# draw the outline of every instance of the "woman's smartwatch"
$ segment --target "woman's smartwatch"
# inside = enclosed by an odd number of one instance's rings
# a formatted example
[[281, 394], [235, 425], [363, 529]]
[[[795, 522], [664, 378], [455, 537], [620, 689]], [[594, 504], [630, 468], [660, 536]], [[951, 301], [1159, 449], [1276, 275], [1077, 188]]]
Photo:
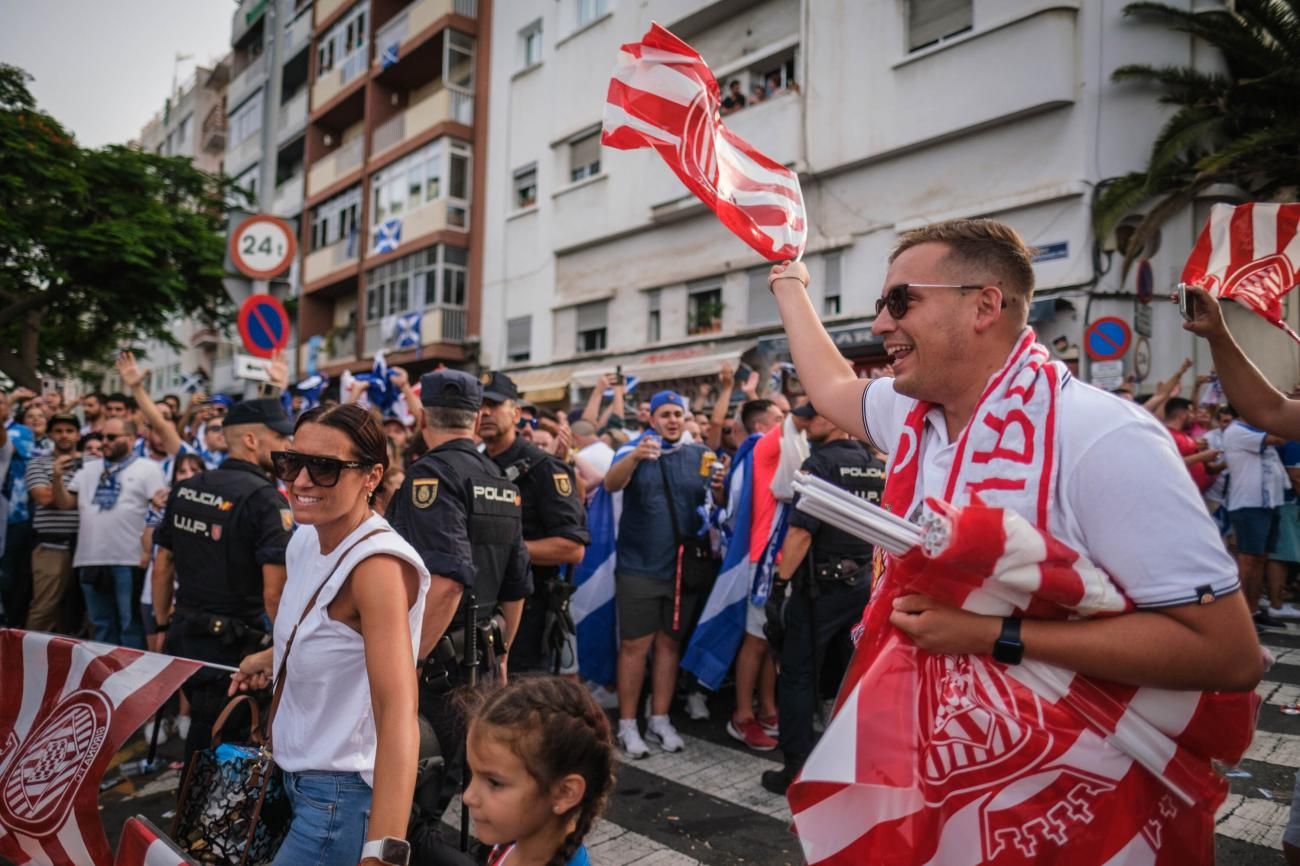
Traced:
[[370, 841], [363, 846], [361, 854], [361, 860], [373, 858], [391, 866], [409, 866], [411, 850], [410, 844], [405, 840], [393, 837], [384, 837], [383, 839]]
[[993, 659], [1004, 664], [1015, 665], [1022, 661], [1024, 650], [1024, 646], [1020, 639], [1021, 621], [1020, 617], [1003, 617], [1002, 628], [993, 648]]

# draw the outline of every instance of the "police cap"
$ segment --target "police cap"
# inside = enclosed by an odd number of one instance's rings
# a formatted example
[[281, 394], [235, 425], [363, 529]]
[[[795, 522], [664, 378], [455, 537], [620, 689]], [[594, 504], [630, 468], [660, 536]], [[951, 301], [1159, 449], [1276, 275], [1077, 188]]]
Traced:
[[496, 371], [489, 374], [484, 383], [483, 399], [488, 402], [499, 403], [510, 401], [519, 402], [520, 396], [516, 386], [512, 379], [504, 373]]
[[808, 402], [792, 410], [791, 415], [804, 419], [811, 419], [817, 415], [817, 413], [812, 403]]
[[248, 424], [259, 424], [265, 426], [275, 432], [285, 435], [292, 435], [295, 425], [285, 412], [279, 398], [262, 398], [260, 399], [247, 400], [234, 404], [225, 417], [225, 424], [230, 427]]
[[476, 411], [480, 408], [483, 397], [483, 389], [479, 381], [469, 374], [456, 370], [443, 369], [428, 373], [421, 377], [421, 401], [424, 406], [430, 408], [444, 408]]

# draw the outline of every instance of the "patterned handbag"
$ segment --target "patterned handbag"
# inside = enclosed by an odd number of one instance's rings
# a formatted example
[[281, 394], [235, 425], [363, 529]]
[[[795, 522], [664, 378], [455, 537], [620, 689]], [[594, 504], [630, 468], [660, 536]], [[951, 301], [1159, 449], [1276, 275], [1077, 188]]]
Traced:
[[[344, 551], [306, 604], [287, 641], [276, 676], [274, 690], [265, 724], [261, 725], [257, 702], [247, 695], [238, 696], [228, 703], [214, 724], [212, 745], [194, 756], [182, 786], [171, 836], [185, 852], [202, 863], [230, 864], [234, 866], [262, 866], [271, 862], [288, 832], [292, 816], [281, 774], [272, 757], [272, 725], [286, 682], [287, 661], [298, 630], [328, 582], [351, 551], [370, 537], [389, 530], [380, 528], [369, 532]], [[245, 703], [251, 710], [251, 742], [237, 745], [222, 741], [222, 729], [235, 708]]]

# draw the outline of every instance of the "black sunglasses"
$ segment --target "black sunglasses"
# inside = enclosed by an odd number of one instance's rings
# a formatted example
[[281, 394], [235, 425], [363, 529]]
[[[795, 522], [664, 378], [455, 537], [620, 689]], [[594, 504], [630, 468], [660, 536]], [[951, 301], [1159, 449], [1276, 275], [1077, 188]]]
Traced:
[[343, 469], [369, 469], [373, 464], [356, 461], [345, 461], [330, 457], [303, 454], [290, 451], [276, 451], [271, 453], [274, 475], [284, 483], [292, 483], [305, 467], [314, 486], [331, 487], [337, 485]]
[[937, 284], [903, 283], [889, 287], [882, 296], [875, 301], [875, 312], [878, 317], [883, 310], [887, 309], [894, 320], [902, 319], [909, 309], [911, 298], [908, 290], [915, 288], [946, 288], [964, 291], [982, 289], [984, 285], [970, 284]]

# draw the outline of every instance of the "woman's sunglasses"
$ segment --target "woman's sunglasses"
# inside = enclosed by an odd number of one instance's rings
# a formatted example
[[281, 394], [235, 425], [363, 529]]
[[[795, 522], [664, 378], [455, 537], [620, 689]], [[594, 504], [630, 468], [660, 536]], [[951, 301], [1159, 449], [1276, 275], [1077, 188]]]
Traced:
[[913, 288], [934, 289], [948, 288], [964, 291], [982, 289], [984, 285], [972, 284], [934, 284], [904, 283], [892, 286], [879, 298], [875, 302], [875, 312], [878, 317], [883, 310], [887, 309], [894, 320], [902, 319], [906, 314], [912, 301], [908, 291]]
[[274, 475], [284, 483], [292, 483], [305, 467], [314, 486], [331, 487], [337, 485], [343, 469], [369, 469], [373, 464], [355, 461], [345, 461], [330, 457], [302, 454], [290, 451], [276, 451], [271, 453]]

